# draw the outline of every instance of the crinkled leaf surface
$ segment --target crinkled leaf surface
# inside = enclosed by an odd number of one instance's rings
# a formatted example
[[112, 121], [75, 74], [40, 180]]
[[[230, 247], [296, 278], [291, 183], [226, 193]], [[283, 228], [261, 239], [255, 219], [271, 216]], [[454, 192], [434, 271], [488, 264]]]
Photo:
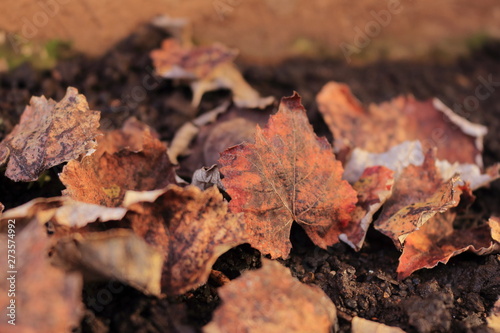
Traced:
[[[6, 251], [0, 258], [0, 290], [0, 302], [2, 319], [0, 325], [0, 332], [26, 332], [30, 333], [41, 332], [69, 332], [79, 324], [84, 312], [84, 308], [81, 300], [82, 286], [82, 277], [78, 272], [67, 273], [51, 265], [49, 261], [49, 240], [43, 227], [34, 217], [22, 230], [16, 220], [15, 252], [15, 269], [8, 268], [7, 263], [12, 264], [12, 260], [8, 263]], [[15, 300], [15, 326], [7, 323], [9, 310], [7, 308], [11, 299]], [[3, 232], [0, 236], [2, 246], [7, 247], [8, 240], [13, 240], [7, 237], [7, 219], [2, 218], [1, 225]], [[15, 297], [9, 297], [8, 292], [11, 280], [7, 280], [12, 274], [7, 271], [15, 270]]]
[[263, 129], [257, 126], [254, 143], [244, 143], [228, 149], [222, 153], [220, 158], [221, 172], [225, 177], [222, 181], [228, 193], [231, 197], [230, 208], [233, 212], [244, 212], [246, 228], [250, 243], [256, 248], [272, 257], [288, 257], [291, 247], [289, 236], [293, 220], [301, 225], [314, 243], [323, 248], [338, 242], [338, 236], [349, 223], [357, 200], [356, 193], [346, 181], [341, 179], [343, 171], [341, 163], [336, 161], [332, 150], [326, 139], [317, 137], [308, 121], [305, 110], [301, 104], [299, 95], [295, 94], [291, 97], [283, 98], [278, 113], [270, 117], [267, 127]]
[[444, 181], [436, 167], [435, 162], [435, 150], [429, 150], [425, 157], [424, 163], [420, 166], [410, 165], [404, 169], [400, 176], [395, 180], [392, 195], [386, 202], [379, 217], [374, 223], [375, 228], [392, 239], [398, 247], [404, 243], [405, 239], [408, 235], [421, 227], [426, 221], [439, 212], [443, 212], [449, 208], [457, 205], [459, 201], [459, 191], [456, 191], [458, 177], [452, 177], [449, 181]]
[[453, 223], [457, 214], [452, 210], [436, 215], [432, 218], [419, 230], [414, 232], [407, 237], [397, 270], [399, 279], [404, 279], [415, 271], [424, 268], [433, 268], [439, 263], [446, 264], [450, 258], [466, 251], [470, 251], [480, 255], [484, 255], [500, 251], [500, 220], [497, 218], [491, 218], [488, 224], [473, 228], [454, 230]]
[[363, 173], [360, 178], [353, 186], [354, 190], [358, 193], [358, 201], [355, 209], [351, 215], [352, 221], [349, 226], [339, 238], [356, 250], [360, 250], [362, 246], [368, 229], [373, 219], [373, 216], [385, 202], [391, 194], [394, 181], [393, 175], [393, 171], [383, 166], [374, 166], [366, 169]]
[[169, 184], [175, 184], [175, 170], [166, 153], [166, 147], [154, 134], [150, 128], [134, 119], [130, 119], [121, 130], [117, 130], [107, 133], [99, 140], [96, 152], [89, 156], [84, 157], [82, 161], [74, 160], [69, 162], [64, 168], [60, 176], [61, 181], [66, 187], [65, 194], [76, 200], [111, 207], [121, 206], [126, 190], [144, 191], [164, 188]]
[[43, 171], [57, 165], [77, 158], [81, 155], [90, 152], [95, 146], [95, 138], [98, 134], [100, 111], [90, 111], [85, 97], [78, 93], [77, 89], [69, 87], [64, 98], [59, 102], [43, 97], [32, 97], [29, 105], [25, 109], [21, 117], [20, 122], [13, 130], [0, 144], [0, 165], [7, 164], [6, 176], [15, 181], [35, 181]]
[[417, 101], [412, 97], [398, 97], [390, 101], [376, 105], [372, 104], [365, 109], [353, 95], [347, 85], [329, 81], [322, 89], [317, 98], [319, 109], [335, 138], [335, 149], [340, 150], [349, 149], [357, 147], [373, 153], [384, 153], [394, 146], [408, 140], [417, 140], [421, 141], [425, 151], [434, 147], [438, 147], [438, 159], [454, 162], [476, 164], [482, 167], [481, 153], [483, 148], [483, 138], [486, 134], [487, 128], [481, 125], [471, 123], [457, 115], [438, 100]]
[[[127, 216], [134, 231], [152, 245], [165, 254], [165, 261], [163, 265], [162, 284], [162, 290], [168, 294], [180, 294], [204, 284], [207, 280], [212, 266], [220, 255], [235, 246], [246, 242], [242, 217], [238, 214], [229, 213], [227, 205], [223, 200], [222, 196], [215, 186], [203, 191], [193, 185], [183, 188], [171, 184], [163, 193], [157, 193], [149, 198], [155, 202], [144, 202], [140, 193], [136, 203], [130, 203], [129, 208], [132, 212]], [[129, 192], [128, 196], [134, 194]]]
[[263, 267], [255, 271], [247, 271], [240, 277], [221, 287], [218, 291], [223, 304], [215, 311], [212, 322], [203, 328], [204, 333], [238, 332], [335, 332], [337, 328], [336, 308], [328, 296], [319, 287], [303, 284], [291, 276], [289, 270], [277, 262], [263, 259]]

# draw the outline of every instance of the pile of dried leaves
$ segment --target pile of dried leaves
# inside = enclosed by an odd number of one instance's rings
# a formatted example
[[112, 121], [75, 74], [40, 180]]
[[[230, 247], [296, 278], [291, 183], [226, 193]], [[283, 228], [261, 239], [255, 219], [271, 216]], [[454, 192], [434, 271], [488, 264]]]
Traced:
[[[219, 280], [222, 304], [215, 312], [212, 321], [202, 329], [206, 332], [278, 331], [287, 332], [326, 332], [337, 329], [337, 309], [329, 297], [317, 286], [301, 283], [275, 258], [288, 259], [292, 246], [290, 235], [293, 222], [299, 225], [317, 247], [325, 249], [341, 241], [359, 252], [370, 226], [390, 238], [401, 253], [397, 273], [400, 280], [420, 269], [432, 268], [467, 250], [482, 255], [500, 251], [500, 218], [494, 217], [475, 227], [456, 225], [475, 198], [473, 191], [499, 178], [499, 165], [484, 169], [481, 156], [486, 128], [458, 116], [437, 99], [421, 101], [406, 95], [384, 103], [363, 107], [344, 84], [329, 82], [317, 95], [317, 105], [334, 137], [333, 148], [325, 138], [317, 138], [298, 94], [281, 99], [277, 112], [271, 115], [274, 99], [261, 96], [245, 81], [232, 62], [237, 53], [221, 45], [193, 48], [168, 38], [151, 56], [159, 75], [192, 87], [194, 107], [206, 91], [223, 88], [232, 90], [234, 103], [221, 105], [180, 128], [171, 143], [162, 142], [153, 129], [131, 117], [119, 130], [99, 131], [100, 112], [90, 110], [85, 97], [70, 87], [61, 102], [34, 96], [15, 129], [0, 144], [0, 164], [5, 166], [5, 175], [14, 181], [33, 182], [48, 169], [66, 162], [59, 178], [66, 188], [60, 197], [40, 198], [3, 212], [0, 228], [2, 244], [13, 238], [8, 232], [8, 221], [15, 220], [17, 252], [16, 266], [19, 291], [15, 301], [21, 306], [15, 327], [1, 322], [1, 331], [62, 332], [79, 325], [83, 314], [82, 281], [117, 280], [155, 297], [181, 295], [206, 283], [210, 276]], [[211, 268], [219, 256], [230, 249], [246, 242], [266, 256], [260, 268], [232, 280]], [[351, 323], [353, 332], [401, 332], [397, 329], [354, 316]], [[5, 268], [0, 274], [1, 290], [8, 290]], [[490, 318], [490, 327], [498, 327], [498, 310]], [[0, 294], [0, 305], [5, 309], [9, 302], [6, 293]], [[7, 267], [7, 256], [0, 257], [1, 267]]]

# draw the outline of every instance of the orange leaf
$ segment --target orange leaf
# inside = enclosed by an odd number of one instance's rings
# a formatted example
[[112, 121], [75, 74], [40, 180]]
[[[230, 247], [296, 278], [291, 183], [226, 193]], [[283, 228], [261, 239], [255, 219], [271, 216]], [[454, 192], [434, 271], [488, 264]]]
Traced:
[[308, 121], [305, 110], [300, 101], [300, 97], [296, 93], [291, 97], [283, 98], [277, 114], [271, 116], [266, 129], [256, 128], [255, 143], [244, 143], [228, 149], [221, 154], [220, 162], [222, 165], [221, 172], [225, 177], [222, 181], [228, 193], [231, 197], [230, 208], [233, 212], [244, 212], [247, 232], [250, 238], [251, 245], [274, 258], [288, 256], [291, 248], [289, 236], [293, 220], [299, 223], [316, 245], [325, 248], [338, 242], [338, 236], [348, 224], [356, 202], [356, 193], [348, 183], [342, 179], [343, 168], [340, 162], [336, 161], [332, 150], [326, 139], [317, 137]]
[[94, 148], [95, 144], [94, 138], [98, 135], [100, 112], [90, 110], [84, 96], [78, 93], [77, 89], [68, 87], [65, 97], [59, 102], [43, 97], [31, 97], [30, 105], [26, 107], [21, 117], [20, 122], [13, 130], [0, 144], [0, 166], [8, 162], [5, 175], [15, 181], [36, 181], [42, 172], [52, 167], [76, 158], [83, 154], [86, 154]]
[[496, 218], [491, 218], [488, 224], [473, 228], [458, 230], [454, 230], [453, 223], [457, 214], [453, 211], [448, 211], [442, 214], [438, 214], [431, 219], [419, 230], [411, 234], [407, 237], [397, 270], [399, 279], [403, 279], [407, 277], [415, 271], [424, 268], [433, 268], [439, 263], [446, 264], [450, 258], [466, 251], [470, 251], [480, 255], [486, 255], [500, 250], [500, 245], [498, 235], [500, 232], [500, 220]]
[[336, 331], [337, 324], [336, 311], [335, 306], [326, 294], [318, 287], [303, 284], [291, 276], [289, 270], [275, 261], [263, 259], [263, 267], [255, 271], [247, 271], [243, 275], [218, 289], [219, 294], [222, 300], [222, 305], [215, 311], [212, 322], [203, 328], [204, 333], [235, 332], [327, 332]]
[[131, 193], [127, 195], [126, 201], [130, 202], [130, 196], [138, 195], [137, 203], [131, 203], [128, 208], [132, 211], [128, 216], [133, 229], [136, 233], [165, 254], [165, 261], [163, 267], [162, 290], [169, 294], [180, 294], [204, 284], [207, 280], [212, 266], [220, 255], [232, 247], [246, 242], [243, 223], [240, 215], [228, 213], [228, 208], [217, 188], [212, 187], [203, 192], [195, 186], [190, 186], [183, 188], [171, 184], [166, 190], [157, 193], [149, 199], [154, 202], [145, 202], [141, 198], [145, 193]]
[[396, 179], [391, 197], [387, 200], [379, 217], [374, 224], [375, 228], [392, 239], [398, 247], [404, 243], [405, 239], [408, 235], [421, 227], [426, 221], [439, 212], [443, 212], [449, 208], [457, 205], [459, 192], [456, 188], [459, 177], [453, 177], [447, 181], [443, 181], [435, 164], [435, 150], [429, 150], [422, 165], [420, 166], [410, 165], [403, 170], [400, 176]]
[[349, 150], [355, 147], [363, 149], [369, 152], [378, 153], [386, 152], [392, 147], [408, 140], [420, 140], [424, 147], [424, 151], [434, 147], [438, 148], [437, 158], [453, 162], [477, 164], [482, 167], [482, 160], [481, 155], [483, 138], [488, 130], [484, 126], [471, 123], [455, 114], [441, 102], [436, 99], [421, 102], [416, 100], [412, 96], [404, 97], [398, 97], [390, 101], [376, 105], [372, 104], [365, 109], [353, 95], [347, 85], [329, 81], [323, 88], [317, 97], [319, 109], [335, 138], [335, 149], [340, 150]]
[[165, 145], [155, 137], [150, 128], [134, 119], [129, 119], [122, 129], [107, 133], [100, 139], [95, 153], [85, 157], [80, 161], [74, 160], [69, 162], [64, 168], [59, 177], [67, 189], [63, 193], [79, 201], [113, 207], [121, 205], [126, 191], [131, 190], [143, 191], [163, 188], [169, 184], [176, 183], [175, 176], [175, 170], [168, 158]]

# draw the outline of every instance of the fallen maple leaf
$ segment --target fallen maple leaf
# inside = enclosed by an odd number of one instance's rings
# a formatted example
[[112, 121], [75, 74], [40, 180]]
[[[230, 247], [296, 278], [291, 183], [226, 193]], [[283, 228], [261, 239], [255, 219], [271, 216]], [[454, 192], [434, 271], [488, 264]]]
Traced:
[[89, 156], [84, 157], [81, 161], [75, 160], [69, 162], [64, 168], [59, 178], [66, 187], [63, 193], [78, 201], [97, 204], [110, 207], [120, 206], [127, 190], [151, 190], [163, 188], [169, 184], [176, 184], [175, 170], [167, 155], [165, 146], [154, 134], [150, 128], [134, 119], [129, 119], [122, 129], [106, 133], [99, 140], [96, 152]]
[[368, 229], [373, 219], [373, 216], [385, 202], [392, 192], [394, 180], [393, 176], [394, 172], [386, 167], [380, 166], [368, 167], [357, 182], [353, 186], [354, 190], [358, 193], [358, 201], [355, 210], [351, 213], [352, 221], [349, 225], [349, 229], [345, 230], [338, 238], [346, 243], [358, 252], [361, 248], [363, 243]]
[[377, 105], [371, 104], [368, 108], [364, 108], [361, 104], [352, 94], [347, 85], [329, 81], [322, 89], [317, 98], [319, 109], [335, 138], [335, 147], [337, 151], [348, 150], [357, 147], [373, 153], [381, 153], [387, 151], [394, 146], [408, 140], [421, 140], [425, 150], [438, 146], [438, 159], [453, 162], [476, 164], [482, 167], [482, 160], [483, 138], [486, 134], [487, 128], [481, 125], [471, 123], [465, 119], [458, 116], [437, 99], [422, 102], [415, 100], [412, 96], [396, 98], [390, 101]]
[[206, 283], [212, 266], [220, 255], [235, 246], [246, 242], [242, 217], [237, 214], [228, 213], [228, 208], [217, 188], [213, 187], [203, 191], [194, 186], [180, 187], [171, 185], [162, 191], [155, 191], [151, 193], [140, 193], [128, 192], [125, 202], [131, 212], [127, 216], [134, 231], [152, 245], [165, 254], [165, 261], [163, 265], [162, 290], [168, 294], [180, 294]]
[[336, 161], [332, 150], [326, 139], [317, 137], [308, 121], [305, 110], [300, 101], [300, 97], [296, 93], [292, 96], [282, 99], [278, 112], [270, 118], [266, 129], [256, 126], [255, 143], [243, 143], [228, 149], [220, 154], [221, 172], [225, 177], [222, 181], [228, 193], [231, 197], [230, 208], [233, 212], [244, 212], [247, 233], [251, 245], [273, 258], [288, 257], [291, 247], [289, 236], [293, 220], [301, 225], [313, 242], [323, 248], [337, 243], [339, 234], [348, 226], [356, 201], [356, 193], [348, 183], [341, 179], [343, 171], [341, 163]]
[[236, 105], [240, 107], [253, 108], [263, 108], [273, 103], [275, 98], [271, 97], [260, 98], [260, 94], [248, 84], [236, 67], [232, 62], [238, 53], [236, 50], [228, 49], [224, 45], [217, 43], [209, 47], [198, 47], [194, 48], [181, 46], [177, 40], [171, 38], [163, 41], [160, 49], [153, 50], [150, 55], [157, 72], [161, 77], [176, 79], [184, 79], [191, 80], [191, 87], [193, 91], [193, 105], [198, 106], [204, 93], [208, 91], [220, 89], [230, 89], [233, 93], [233, 99]]
[[[0, 257], [0, 290], [0, 302], [2, 318], [0, 322], [0, 331], [5, 333], [12, 332], [40, 333], [63, 332], [69, 332], [79, 325], [80, 321], [83, 316], [84, 310], [81, 300], [82, 284], [82, 276], [77, 272], [67, 273], [51, 265], [48, 258], [49, 240], [44, 229], [35, 218], [22, 228], [18, 220], [15, 224], [15, 241], [8, 235], [6, 230], [13, 230], [7, 227], [9, 219], [2, 219], [0, 226], [2, 230], [0, 243], [4, 246], [15, 244], [14, 255], [9, 256], [8, 262], [6, 253]], [[8, 268], [7, 264], [16, 266]], [[13, 325], [8, 322], [13, 319]]]
[[420, 166], [410, 165], [403, 170], [401, 174], [395, 181], [391, 197], [385, 203], [381, 213], [378, 218], [374, 223], [375, 228], [392, 239], [398, 247], [403, 243], [408, 235], [421, 227], [428, 220], [437, 213], [446, 211], [449, 208], [458, 205], [460, 191], [456, 191], [457, 184], [460, 178], [454, 176], [448, 181], [443, 180], [435, 164], [435, 150], [431, 148], [426, 155], [423, 164]]
[[43, 97], [31, 97], [30, 105], [26, 107], [21, 117], [20, 122], [13, 130], [0, 144], [0, 166], [8, 162], [5, 175], [15, 181], [36, 181], [41, 173], [49, 168], [91, 152], [95, 145], [94, 139], [98, 134], [97, 130], [99, 126], [100, 111], [90, 111], [85, 96], [78, 94], [77, 89], [69, 87], [64, 98], [59, 102]]
[[415, 271], [424, 268], [432, 268], [436, 266], [440, 263], [446, 264], [450, 258], [466, 251], [470, 251], [479, 255], [484, 255], [500, 251], [500, 219], [496, 218], [490, 218], [488, 224], [473, 228], [454, 230], [453, 223], [457, 214], [452, 209], [442, 214], [437, 214], [422, 227], [408, 236], [406, 240], [397, 270], [399, 279], [401, 280], [407, 277]]
[[352, 319], [351, 324], [351, 333], [369, 333], [367, 332], [374, 333], [406, 333], [398, 327], [394, 327], [385, 325], [381, 323], [376, 322], [361, 318], [356, 316]]
[[246, 271], [242, 276], [217, 289], [223, 304], [214, 313], [212, 321], [202, 329], [204, 333], [237, 332], [336, 332], [338, 328], [335, 306], [327, 295], [317, 286], [303, 284], [291, 276], [289, 270], [275, 261], [263, 259], [263, 267], [254, 271]]

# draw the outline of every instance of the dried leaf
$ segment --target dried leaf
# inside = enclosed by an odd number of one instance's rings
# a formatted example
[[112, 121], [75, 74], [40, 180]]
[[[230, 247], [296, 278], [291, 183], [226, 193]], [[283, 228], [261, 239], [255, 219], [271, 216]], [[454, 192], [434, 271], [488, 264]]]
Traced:
[[230, 207], [232, 212], [245, 212], [246, 231], [250, 238], [251, 245], [274, 258], [288, 256], [291, 248], [289, 237], [293, 220], [299, 223], [316, 245], [325, 248], [338, 242], [338, 236], [347, 226], [350, 220], [350, 214], [354, 209], [356, 201], [356, 193], [348, 183], [341, 179], [343, 171], [341, 163], [337, 161], [326, 139], [317, 137], [308, 121], [305, 111], [298, 95], [294, 93], [293, 97], [283, 98], [278, 113], [271, 117], [266, 128], [262, 129], [257, 125], [254, 143], [244, 143], [228, 149], [221, 154], [221, 172], [225, 177], [222, 181], [231, 198]]
[[415, 271], [424, 268], [433, 268], [439, 263], [446, 264], [450, 258], [466, 251], [470, 251], [480, 255], [484, 255], [500, 251], [500, 219], [496, 218], [491, 218], [488, 224], [473, 228], [456, 230], [452, 227], [457, 213], [453, 211], [448, 211], [444, 213], [436, 215], [431, 219], [419, 230], [414, 232], [407, 237], [397, 270], [399, 279], [403, 279], [407, 277]]
[[[482, 168], [481, 154], [483, 147], [483, 138], [486, 134], [487, 128], [481, 125], [471, 123], [455, 114], [441, 102], [435, 99], [422, 102], [415, 100], [412, 96], [396, 98], [390, 101], [377, 105], [372, 104], [365, 109], [353, 95], [347, 85], [331, 82], [325, 85], [317, 97], [319, 109], [335, 138], [335, 147], [337, 151], [349, 149], [357, 147], [372, 153], [382, 153], [407, 140], [421, 140], [425, 151], [434, 147], [438, 147], [438, 159], [453, 162], [476, 164]], [[376, 134], [377, 140], [373, 139]]]
[[98, 220], [104, 222], [114, 220], [121, 220], [125, 215], [127, 211], [125, 208], [111, 208], [75, 201], [67, 197], [55, 197], [51, 198], [38, 198], [22, 205], [6, 211], [1, 217], [5, 219], [31, 219], [36, 217], [40, 224], [44, 224], [49, 221], [51, 221], [60, 225], [73, 228], [81, 228], [88, 224]]
[[53, 263], [68, 270], [80, 270], [87, 279], [104, 279], [119, 280], [140, 290], [147, 294], [160, 295], [160, 283], [163, 260], [163, 254], [136, 235], [131, 230], [123, 229], [113, 229], [103, 232], [89, 232], [75, 233], [59, 238], [53, 250]]
[[177, 78], [191, 80], [191, 87], [193, 91], [193, 98], [192, 105], [198, 106], [204, 93], [208, 91], [220, 89], [230, 89], [233, 93], [233, 99], [236, 105], [240, 107], [253, 108], [263, 108], [273, 103], [275, 98], [271, 97], [261, 98], [258, 92], [251, 87], [245, 80], [237, 68], [232, 62], [236, 56], [238, 52], [227, 48], [221, 44], [215, 44], [209, 47], [199, 47], [195, 48], [183, 47], [174, 39], [167, 39], [163, 41], [161, 49], [153, 50], [150, 55], [154, 65], [158, 74], [166, 78], [176, 79]]
[[121, 206], [126, 190], [134, 190], [138, 191], [159, 189], [171, 184], [176, 183], [175, 170], [166, 153], [166, 147], [161, 141], [157, 139], [150, 128], [133, 119], [127, 122], [121, 130], [116, 130], [105, 134], [99, 141], [97, 150], [94, 154], [85, 157], [80, 161], [70, 161], [64, 168], [60, 176], [61, 181], [66, 187], [65, 194], [76, 200], [111, 207]]
[[[15, 267], [9, 269], [7, 264], [12, 264], [12, 261], [7, 262], [7, 252], [0, 257], [0, 265], [1, 269], [0, 276], [0, 302], [2, 319], [0, 323], [0, 332], [33, 332], [69, 332], [74, 328], [78, 326], [83, 315], [83, 305], [81, 301], [82, 281], [81, 275], [77, 273], [66, 273], [50, 264], [48, 258], [49, 239], [38, 220], [34, 219], [22, 229], [16, 221], [16, 235], [14, 240], [5, 233], [0, 234], [1, 244], [15, 244]], [[1, 224], [3, 231], [7, 229], [8, 219], [2, 219]], [[15, 296], [9, 298], [8, 289], [14, 289]], [[12, 305], [13, 299], [15, 317], [10, 316]], [[15, 326], [7, 322], [15, 318]], [[15, 283], [15, 288], [11, 288], [11, 282]], [[14, 280], [9, 279], [14, 275]]]
[[358, 252], [361, 249], [368, 229], [373, 219], [373, 216], [385, 202], [391, 194], [394, 181], [394, 172], [386, 167], [380, 166], [374, 166], [366, 169], [359, 180], [353, 186], [354, 190], [358, 193], [358, 201], [355, 209], [352, 214], [352, 221], [347, 230], [339, 236], [339, 239], [346, 243]]
[[20, 122], [13, 130], [0, 144], [0, 166], [8, 162], [5, 176], [15, 181], [36, 181], [42, 172], [56, 165], [75, 159], [81, 155], [90, 153], [95, 146], [94, 138], [98, 135], [100, 112], [90, 110], [84, 96], [78, 93], [77, 89], [69, 87], [64, 98], [59, 102], [43, 97], [32, 97], [30, 103], [23, 112]]
[[219, 294], [222, 300], [222, 305], [215, 312], [212, 321], [202, 329], [205, 333], [242, 332], [336, 332], [338, 328], [335, 306], [325, 293], [316, 286], [303, 284], [291, 276], [289, 270], [275, 261], [263, 259], [263, 267], [255, 271], [247, 271], [243, 275], [218, 289]]
[[126, 201], [130, 204], [129, 208], [131, 212], [128, 216], [134, 231], [150, 244], [165, 253], [165, 261], [163, 267], [162, 290], [168, 294], [180, 294], [204, 284], [208, 279], [212, 266], [220, 255], [235, 246], [246, 242], [242, 217], [228, 212], [228, 208], [217, 188], [213, 187], [203, 191], [193, 186], [183, 188], [171, 185], [162, 193], [156, 192], [151, 197], [155, 202], [132, 203], [146, 196], [140, 195], [132, 201], [131, 194], [127, 194]]
[[223, 183], [222, 185], [220, 173], [217, 165], [215, 164], [210, 167], [203, 167], [197, 170], [193, 175], [191, 184], [201, 189], [201, 190], [205, 190], [216, 185], [219, 189], [224, 190]]
[[441, 177], [435, 165], [435, 150], [429, 150], [425, 157], [424, 163], [420, 166], [409, 165], [395, 181], [391, 197], [387, 200], [379, 217], [374, 224], [374, 228], [393, 239], [397, 247], [404, 243], [406, 237], [411, 233], [418, 229], [429, 219], [437, 213], [446, 211], [448, 208], [456, 206], [458, 202], [459, 191], [456, 191], [458, 177], [452, 177], [449, 181], [444, 181]]
[[[358, 180], [364, 170], [369, 167], [380, 165], [387, 167], [395, 172], [394, 178], [398, 178], [402, 171], [410, 165], [421, 166], [424, 161], [424, 153], [421, 145], [419, 141], [406, 141], [401, 144], [395, 146], [388, 151], [383, 153], [373, 153], [357, 148], [352, 151], [346, 164], [343, 177], [351, 183], [353, 183]], [[452, 164], [444, 160], [436, 160], [436, 167], [438, 168], [443, 179], [447, 180], [452, 178], [455, 174], [459, 174], [463, 182], [469, 183], [472, 190], [475, 190], [486, 185], [499, 178], [500, 164], [496, 164], [488, 168], [482, 173], [480, 168], [474, 164], [463, 164], [456, 162]]]
[[367, 332], [374, 333], [404, 333], [406, 332], [397, 327], [388, 326], [383, 324], [358, 317], [354, 317], [351, 322], [351, 333], [369, 333]]
[[495, 303], [491, 311], [490, 315], [487, 319], [488, 327], [492, 329], [495, 332], [500, 332], [500, 297]]

